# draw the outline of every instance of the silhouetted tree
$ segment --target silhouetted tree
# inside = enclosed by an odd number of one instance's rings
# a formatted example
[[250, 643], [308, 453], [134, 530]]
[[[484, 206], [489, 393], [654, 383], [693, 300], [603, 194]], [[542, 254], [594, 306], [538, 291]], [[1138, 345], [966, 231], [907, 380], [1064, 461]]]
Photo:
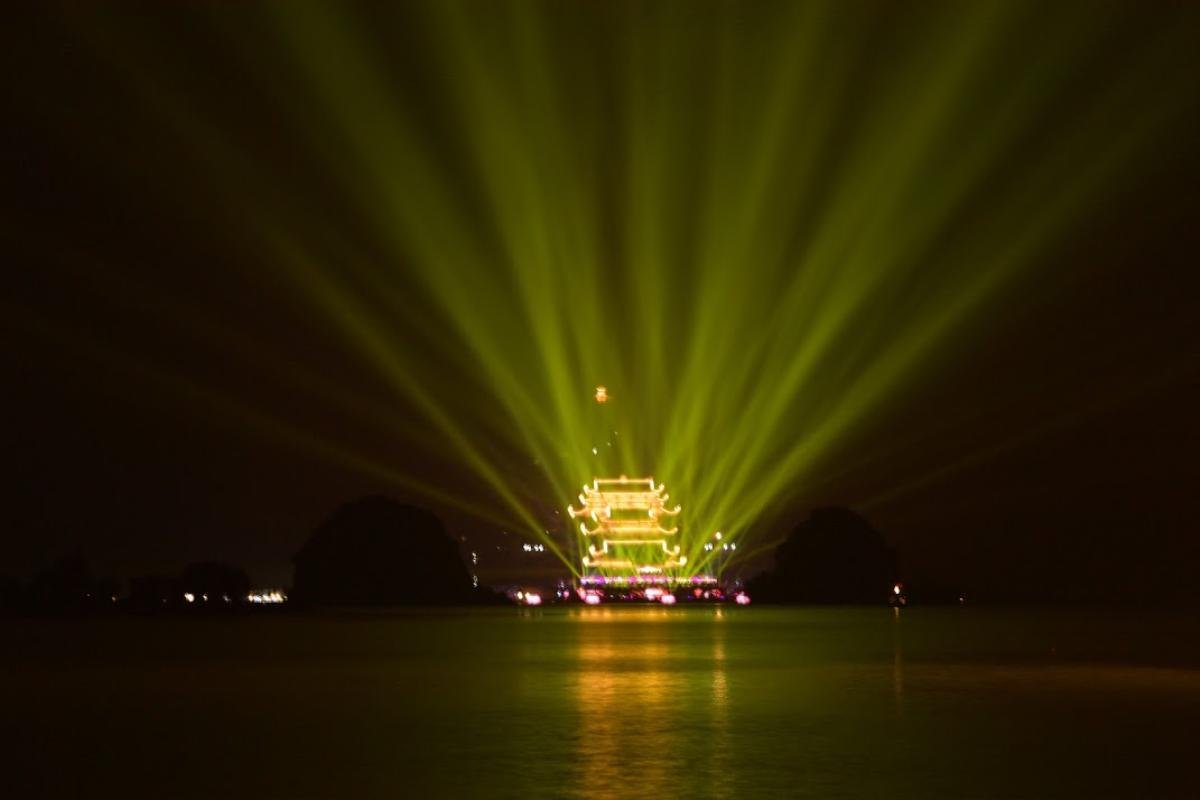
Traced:
[[29, 587], [28, 602], [34, 610], [54, 612], [73, 612], [110, 606], [115, 589], [114, 581], [94, 579], [88, 561], [81, 557], [71, 556], [61, 558], [35, 576]]
[[315, 531], [295, 557], [295, 578], [291, 597], [295, 601], [331, 605], [370, 605], [465, 603], [473, 599], [472, 583], [455, 542], [446, 533], [441, 522], [431, 513], [378, 495], [343, 505]]
[[749, 582], [747, 589], [755, 599], [770, 602], [852, 603], [884, 603], [896, 577], [896, 557], [881, 535], [862, 517], [849, 509], [832, 507], [814, 510], [775, 551], [775, 570], [763, 574]]
[[186, 567], [179, 582], [179, 592], [188, 592], [194, 596], [197, 603], [241, 604], [245, 601], [251, 585], [250, 580], [246, 572], [240, 568], [222, 562], [209, 561], [192, 564]]

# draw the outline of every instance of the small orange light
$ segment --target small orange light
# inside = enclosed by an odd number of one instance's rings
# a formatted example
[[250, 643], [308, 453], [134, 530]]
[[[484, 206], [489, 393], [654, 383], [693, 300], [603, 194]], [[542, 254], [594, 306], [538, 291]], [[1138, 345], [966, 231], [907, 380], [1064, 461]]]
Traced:
[[607, 402], [608, 398], [606, 386], [600, 385], [596, 387], [594, 398], [596, 402], [602, 404]]

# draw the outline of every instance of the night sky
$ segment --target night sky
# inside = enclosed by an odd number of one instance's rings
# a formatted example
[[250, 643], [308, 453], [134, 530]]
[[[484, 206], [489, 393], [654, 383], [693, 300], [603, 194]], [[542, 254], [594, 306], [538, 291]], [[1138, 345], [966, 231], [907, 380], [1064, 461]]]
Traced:
[[840, 504], [862, 511], [898, 549], [909, 580], [945, 582], [988, 597], [1198, 598], [1200, 481], [1200, 162], [1200, 10], [1186, 3], [924, 4], [523, 3], [371, 4], [49, 4], [6, 25], [1, 158], [6, 485], [0, 572], [26, 577], [61, 554], [84, 554], [103, 575], [161, 574], [210, 557], [244, 565], [258, 584], [287, 584], [292, 553], [339, 503], [380, 492], [434, 508], [483, 558], [483, 580], [569, 573], [549, 555], [535, 563], [514, 553], [541, 528], [566, 553], [573, 539], [554, 516], [592, 474], [585, 449], [597, 437], [593, 387], [610, 386], [613, 426], [631, 441], [618, 466], [661, 476], [694, 513], [693, 526], [726, 525], [748, 542], [747, 575], [813, 506]]

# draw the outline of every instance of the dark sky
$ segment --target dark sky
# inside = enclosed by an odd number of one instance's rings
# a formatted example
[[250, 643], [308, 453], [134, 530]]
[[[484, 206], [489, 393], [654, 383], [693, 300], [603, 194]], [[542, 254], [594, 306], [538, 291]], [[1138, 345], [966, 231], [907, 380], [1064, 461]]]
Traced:
[[[483, 492], [468, 470], [440, 449], [382, 439], [358, 416], [363, 404], [406, 419], [414, 413], [362, 362], [346, 357], [343, 343], [277, 272], [259, 268], [260, 252], [236, 222], [285, 206], [331, 225], [352, 241], [365, 226], [337, 201], [329, 163], [317, 161], [286, 100], [270, 93], [297, 80], [268, 38], [256, 45], [255, 14], [227, 15], [242, 51], [221, 51], [209, 7], [194, 4], [112, 7], [106, 16], [55, 6], [9, 25], [3, 50], [6, 117], [0, 137], [4, 273], [2, 361], [7, 400], [5, 510], [0, 543], [0, 572], [26, 576], [60, 554], [80, 553], [114, 576], [177, 570], [190, 560], [217, 558], [245, 565], [259, 583], [287, 583], [290, 557], [310, 530], [340, 502], [377, 492], [406, 496], [383, 476], [372, 478], [264, 430], [266, 416], [394, 469], [444, 484], [468, 499]], [[897, 545], [908, 574], [998, 595], [1200, 596], [1200, 527], [1195, 506], [1200, 479], [1200, 207], [1196, 137], [1177, 130], [1120, 190], [1104, 198], [1041, 260], [1048, 266], [983, 334], [940, 351], [944, 366], [855, 431], [842, 465], [804, 502], [772, 509], [780, 533], [815, 504], [846, 504], [861, 509]], [[162, 118], [172, 101], [203, 122], [192, 129], [202, 141], [208, 126], [241, 142], [281, 184], [267, 187], [230, 165], [218, 203], [210, 166]], [[1141, 86], [1147, 106], [1168, 102], [1187, 108], [1172, 124], [1198, 133], [1196, 61], [1178, 60], [1178, 80]], [[437, 127], [439, 97], [421, 78], [431, 45], [415, 34], [393, 50], [410, 82], [406, 98]], [[1112, 39], [1107, 68], [1117, 73], [1127, 46], [1166, 23], [1142, 15], [1173, 12], [1186, 24], [1196, 20], [1169, 5], [1117, 6], [1130, 31]], [[415, 288], [396, 346], [438, 354], [427, 338], [402, 334], [439, 324]], [[495, 528], [442, 508], [454, 531], [491, 546], [504, 540]], [[430, 368], [465, 393], [487, 394], [478, 376]], [[857, 7], [889, 24], [883, 6]], [[1037, 120], [1025, 154], [1037, 155]]]

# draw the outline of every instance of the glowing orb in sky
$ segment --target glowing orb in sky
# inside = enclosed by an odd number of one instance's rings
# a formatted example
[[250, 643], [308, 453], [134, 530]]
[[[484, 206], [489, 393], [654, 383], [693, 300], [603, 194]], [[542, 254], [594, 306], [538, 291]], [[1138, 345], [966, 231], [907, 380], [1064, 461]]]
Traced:
[[596, 387], [594, 398], [596, 402], [602, 404], [608, 402], [608, 396], [606, 386], [600, 385]]

